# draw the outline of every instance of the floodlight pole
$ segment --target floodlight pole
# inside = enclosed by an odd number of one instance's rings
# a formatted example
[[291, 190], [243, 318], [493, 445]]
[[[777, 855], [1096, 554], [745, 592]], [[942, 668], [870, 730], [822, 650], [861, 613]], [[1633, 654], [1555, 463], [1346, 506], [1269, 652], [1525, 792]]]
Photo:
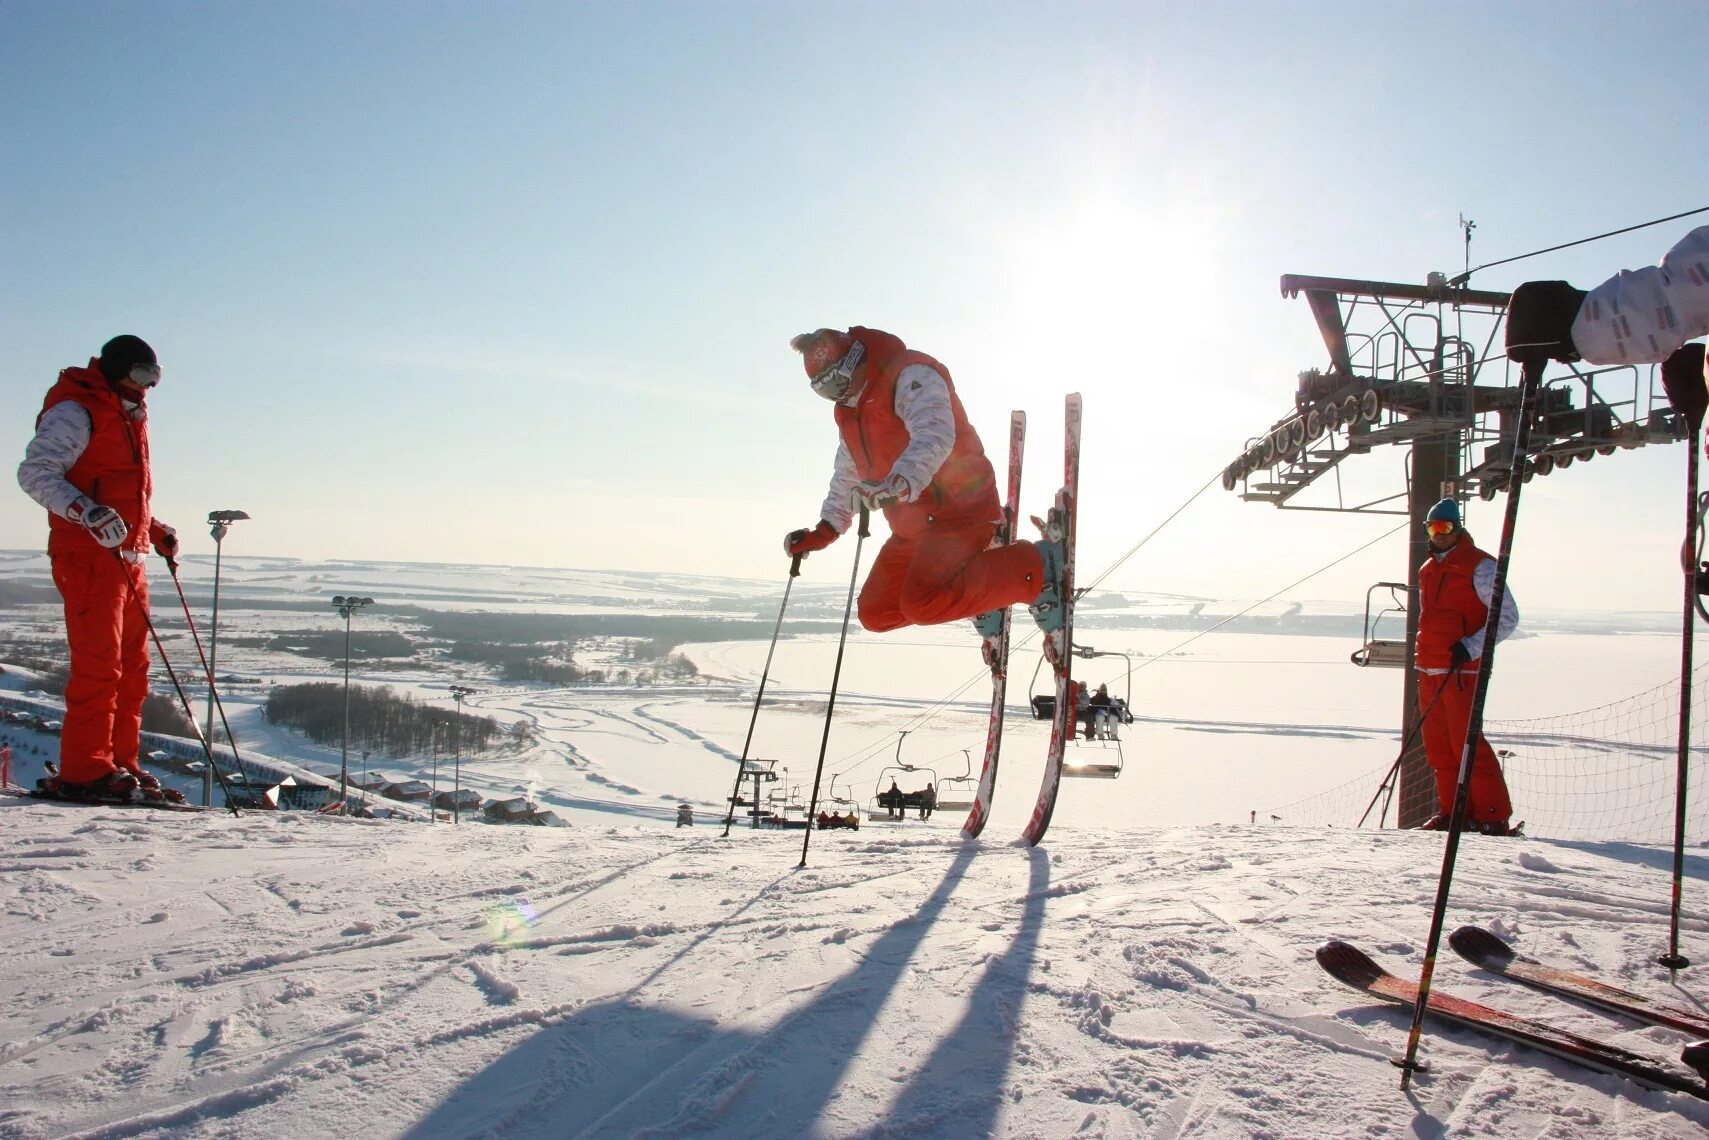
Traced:
[[351, 620], [355, 611], [373, 603], [373, 599], [369, 597], [338, 595], [332, 599], [333, 608], [344, 618], [346, 626], [345, 648], [343, 728], [341, 750], [340, 793], [340, 814], [348, 814], [348, 757], [350, 694]]
[[450, 690], [456, 702], [456, 717], [452, 726], [452, 736], [454, 755], [454, 781], [453, 820], [454, 824], [460, 823], [460, 736], [461, 706], [465, 697], [476, 693], [480, 690], [460, 685], [451, 685]]

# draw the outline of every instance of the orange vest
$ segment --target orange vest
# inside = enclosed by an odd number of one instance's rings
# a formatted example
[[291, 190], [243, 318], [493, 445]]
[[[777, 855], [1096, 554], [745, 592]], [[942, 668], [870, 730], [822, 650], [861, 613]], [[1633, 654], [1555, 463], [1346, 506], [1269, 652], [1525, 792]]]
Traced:
[[905, 425], [895, 411], [895, 387], [899, 374], [911, 364], [926, 364], [945, 379], [956, 430], [954, 448], [927, 488], [911, 503], [898, 503], [883, 509], [893, 533], [901, 537], [916, 537], [933, 524], [998, 523], [1002, 516], [993, 469], [962, 407], [947, 369], [929, 355], [910, 350], [893, 334], [855, 326], [848, 331], [866, 350], [855, 380], [865, 383], [852, 407], [839, 402], [834, 411], [839, 430], [862, 480], [884, 480], [911, 440]]
[[[116, 510], [126, 522], [130, 532], [122, 548], [146, 554], [150, 549], [149, 531], [152, 484], [145, 413], [134, 421], [121, 403], [119, 395], [100, 372], [94, 359], [87, 368], [65, 368], [46, 396], [39, 418], [57, 404], [71, 400], [84, 408], [92, 419], [89, 444], [66, 474], [66, 480], [91, 499]], [[49, 555], [75, 550], [98, 551], [102, 549], [84, 527], [50, 512]]]
[[1422, 565], [1419, 576], [1420, 614], [1415, 647], [1415, 660], [1418, 668], [1447, 669], [1452, 665], [1451, 651], [1454, 643], [1486, 627], [1489, 609], [1477, 594], [1474, 584], [1475, 570], [1491, 556], [1475, 546], [1468, 534], [1463, 533], [1456, 544], [1441, 560], [1432, 556]]

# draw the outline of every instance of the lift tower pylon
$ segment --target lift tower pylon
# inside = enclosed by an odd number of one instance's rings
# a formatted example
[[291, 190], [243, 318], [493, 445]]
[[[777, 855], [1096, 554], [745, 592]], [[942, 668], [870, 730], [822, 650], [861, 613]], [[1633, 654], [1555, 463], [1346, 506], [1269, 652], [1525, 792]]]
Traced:
[[[1292, 409], [1255, 437], [1222, 472], [1223, 487], [1250, 502], [1266, 502], [1282, 509], [1397, 515], [1420, 521], [1431, 504], [1444, 497], [1492, 499], [1505, 488], [1512, 466], [1520, 403], [1519, 377], [1501, 350], [1501, 327], [1509, 294], [1452, 286], [1442, 273], [1430, 273], [1425, 285], [1285, 274], [1280, 281], [1284, 297], [1304, 295], [1328, 353], [1327, 367], [1300, 372]], [[1624, 366], [1582, 369], [1576, 364], [1547, 382], [1537, 401], [1522, 479], [1527, 481], [1616, 451], [1684, 439], [1687, 430], [1658, 390], [1656, 370]], [[1405, 487], [1364, 501], [1348, 493], [1340, 465], [1384, 445], [1407, 445]], [[1415, 827], [1435, 810], [1434, 782], [1417, 739], [1401, 759], [1399, 827]], [[1406, 660], [1411, 661], [1419, 617], [1418, 578], [1429, 548], [1421, 526], [1408, 529]], [[1404, 737], [1416, 738], [1417, 686], [1412, 669], [1406, 668], [1400, 721]]]

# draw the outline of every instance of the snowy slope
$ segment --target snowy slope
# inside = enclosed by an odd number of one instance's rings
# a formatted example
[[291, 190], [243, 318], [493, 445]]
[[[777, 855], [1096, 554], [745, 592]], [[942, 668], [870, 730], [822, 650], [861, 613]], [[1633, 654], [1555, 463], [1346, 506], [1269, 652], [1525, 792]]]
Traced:
[[[1349, 938], [1397, 969], [1417, 970], [1442, 840], [1416, 833], [1221, 826], [1079, 830], [1064, 820], [1036, 851], [994, 842], [965, 846], [929, 824], [814, 835], [808, 868], [798, 870], [802, 833], [667, 829], [653, 823], [555, 829], [413, 826], [292, 814], [178, 815], [0, 800], [0, 937], [7, 946], [0, 1020], [0, 1137], [507, 1136], [1689, 1137], [1709, 1126], [1709, 1103], [1641, 1088], [1462, 1031], [1432, 1030], [1424, 1048], [1435, 1069], [1404, 1095], [1386, 1058], [1404, 1045], [1405, 1011], [1374, 1005], [1320, 973], [1310, 955], [1324, 938]], [[1666, 852], [1643, 847], [1467, 838], [1449, 923], [1498, 924], [1525, 949], [1642, 989], [1662, 989], [1666, 975], [1650, 963], [1666, 941]], [[1671, 1056], [1679, 1035], [1634, 1027], [1483, 975], [1444, 952], [1437, 986]], [[1701, 958], [1709, 924], [1699, 903], [1709, 860], [1692, 855], [1686, 949]], [[1709, 983], [1686, 970], [1677, 997], [1709, 999]]]

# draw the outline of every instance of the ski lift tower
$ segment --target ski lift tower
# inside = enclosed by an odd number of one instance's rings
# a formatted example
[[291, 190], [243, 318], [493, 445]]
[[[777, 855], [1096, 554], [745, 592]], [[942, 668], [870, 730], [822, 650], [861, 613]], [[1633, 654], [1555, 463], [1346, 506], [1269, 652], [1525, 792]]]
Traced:
[[[1425, 285], [1296, 275], [1281, 277], [1283, 297], [1305, 297], [1328, 353], [1327, 367], [1300, 372], [1292, 407], [1248, 443], [1222, 473], [1222, 486], [1247, 500], [1286, 509], [1400, 515], [1417, 521], [1441, 497], [1493, 499], [1504, 488], [1511, 471], [1519, 405], [1518, 373], [1505, 358], [1500, 332], [1509, 294], [1465, 288], [1462, 279], [1431, 272]], [[1686, 427], [1658, 392], [1655, 369], [1573, 367], [1547, 382], [1536, 406], [1523, 481], [1624, 449], [1685, 439]], [[1408, 527], [1405, 656], [1365, 654], [1361, 663], [1398, 665], [1406, 669], [1401, 724], [1408, 740], [1416, 717], [1416, 681], [1410, 667], [1419, 619], [1418, 572], [1429, 551], [1422, 527]], [[1406, 446], [1402, 489], [1362, 503], [1349, 501], [1339, 467], [1386, 445]], [[1401, 762], [1399, 827], [1415, 827], [1434, 811], [1434, 789], [1421, 741], [1414, 740]]]

